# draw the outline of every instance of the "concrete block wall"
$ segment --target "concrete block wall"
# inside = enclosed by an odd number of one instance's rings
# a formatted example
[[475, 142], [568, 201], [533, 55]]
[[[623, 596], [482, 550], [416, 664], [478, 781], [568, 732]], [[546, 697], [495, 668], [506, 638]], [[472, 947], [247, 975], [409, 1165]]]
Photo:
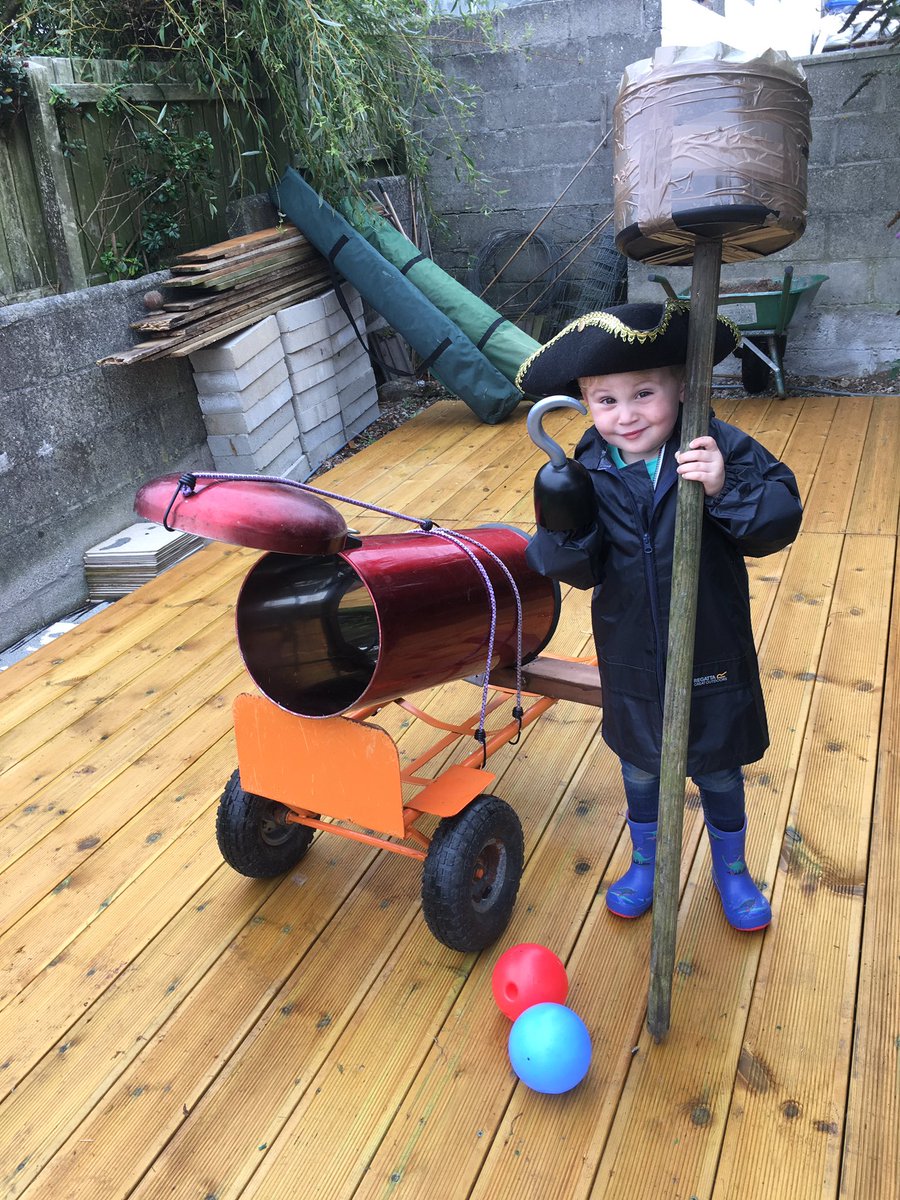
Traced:
[[213, 466], [189, 365], [175, 357], [129, 366], [98, 367], [96, 360], [128, 343], [128, 324], [144, 313], [141, 297], [166, 277], [159, 274], [0, 308], [0, 649], [9, 646], [87, 603], [83, 552], [134, 522], [133, 497], [143, 482], [162, 474]]
[[[520, 231], [523, 236], [540, 222], [540, 233], [560, 254], [571, 247], [612, 210], [612, 138], [597, 150], [604, 137], [610, 135], [613, 105], [624, 66], [647, 55], [649, 46], [656, 44], [661, 21], [659, 0], [620, 0], [615, 4], [598, 4], [590, 0], [543, 0], [506, 9], [494, 18], [499, 50], [478, 44], [471, 34], [440, 39], [442, 70], [480, 89], [474, 117], [466, 133], [466, 149], [490, 182], [479, 189], [455, 175], [452, 163], [439, 153], [432, 155], [428, 183], [430, 202], [443, 222], [432, 222], [433, 258], [463, 281], [476, 256], [495, 234]], [[579, 268], [590, 260], [589, 250], [579, 260]], [[436, 145], [445, 144], [438, 133]]]
[[[465, 283], [480, 250], [499, 232], [527, 233], [537, 227], [561, 255], [574, 247], [613, 207], [611, 142], [591, 156], [609, 130], [622, 70], [631, 62], [651, 56], [661, 37], [659, 0], [626, 0], [602, 6], [590, 0], [542, 0], [509, 8], [495, 16], [499, 50], [473, 43], [472, 36], [442, 39], [441, 68], [481, 89], [474, 117], [466, 133], [466, 148], [491, 184], [479, 190], [454, 175], [452, 163], [437, 152], [432, 158], [427, 189], [441, 222], [433, 222], [434, 260]], [[793, 264], [797, 275], [820, 273], [829, 275], [805, 321], [790, 326], [786, 361], [789, 373], [828, 376], [884, 370], [900, 357], [900, 240], [887, 225], [897, 208], [896, 183], [900, 161], [898, 126], [900, 50], [879, 48], [817, 55], [802, 59], [813, 101], [813, 139], [809, 169], [809, 223], [802, 239], [766, 261], [723, 267], [723, 283], [781, 275], [785, 261]], [[629, 263], [629, 299], [662, 298], [660, 287], [647, 281], [648, 267]], [[690, 268], [673, 269], [671, 279], [679, 290], [689, 282]], [[590, 261], [588, 250], [573, 271]]]

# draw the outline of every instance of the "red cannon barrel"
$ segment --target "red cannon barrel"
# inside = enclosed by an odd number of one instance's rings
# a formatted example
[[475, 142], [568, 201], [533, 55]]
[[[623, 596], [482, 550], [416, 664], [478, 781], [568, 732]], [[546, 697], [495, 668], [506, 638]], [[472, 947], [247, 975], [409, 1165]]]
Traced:
[[535, 658], [552, 638], [561, 605], [558, 585], [534, 572], [524, 560], [528, 536], [512, 526], [491, 525], [456, 531], [385, 534], [360, 539], [349, 531], [341, 514], [321, 496], [281, 480], [198, 476], [168, 475], [146, 483], [136, 497], [135, 510], [147, 519], [228, 542], [269, 551], [251, 569], [238, 596], [236, 618], [239, 647], [249, 673], [262, 692], [283, 709], [302, 716], [327, 717], [388, 700], [485, 670], [490, 633], [491, 598], [473, 554], [487, 575], [497, 609], [491, 668], [515, 665], [517, 648], [517, 606], [509, 571], [522, 604], [522, 661]]
[[[484, 670], [489, 642], [491, 607], [484, 579], [464, 548], [434, 533], [414, 532], [366, 537], [359, 547], [328, 555], [267, 554], [248, 572], [237, 602], [237, 635], [244, 663], [259, 689], [281, 708], [306, 717], [326, 717], [401, 696]], [[515, 665], [517, 613], [514, 594], [507, 576], [487, 551], [499, 557], [514, 579], [521, 598], [523, 660], [534, 658], [549, 642], [559, 617], [559, 586], [534, 572], [524, 560], [527, 536], [516, 528], [496, 525], [458, 531], [480, 545], [467, 544], [490, 578], [496, 604], [496, 629], [491, 667]]]

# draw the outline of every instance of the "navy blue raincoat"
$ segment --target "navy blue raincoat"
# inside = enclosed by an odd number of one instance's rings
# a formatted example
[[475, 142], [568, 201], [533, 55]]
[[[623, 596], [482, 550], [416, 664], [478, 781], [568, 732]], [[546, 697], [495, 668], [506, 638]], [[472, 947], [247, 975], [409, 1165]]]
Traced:
[[[575, 458], [591, 472], [597, 499], [596, 523], [578, 533], [552, 533], [539, 526], [527, 549], [527, 560], [536, 571], [581, 589], [593, 587], [592, 622], [603, 692], [603, 738], [619, 757], [653, 774], [659, 773], [677, 485], [675, 454], [681, 441], [678, 427], [668, 441], [655, 491], [643, 461], [618, 469], [611, 460], [604, 439], [591, 427], [576, 447]], [[746, 433], [713, 417], [709, 429], [725, 459], [725, 485], [718, 497], [705, 499], [698, 586], [698, 599], [687, 771], [691, 775], [739, 766], [759, 759], [770, 744], [751, 624], [748, 578], [743, 556], [763, 557], [791, 543], [799, 530], [802, 510], [794, 474]]]

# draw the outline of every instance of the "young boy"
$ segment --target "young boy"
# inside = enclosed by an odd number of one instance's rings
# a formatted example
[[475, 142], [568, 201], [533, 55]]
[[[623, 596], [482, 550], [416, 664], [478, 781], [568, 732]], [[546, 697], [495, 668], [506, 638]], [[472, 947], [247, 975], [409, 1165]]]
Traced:
[[[526, 556], [537, 571], [579, 588], [593, 587], [592, 622], [603, 692], [603, 738], [621, 760], [633, 854], [630, 869], [607, 890], [607, 907], [621, 917], [638, 917], [652, 906], [669, 610], [678, 475], [699, 482], [705, 490], [687, 769], [700, 791], [712, 854], [713, 876], [728, 922], [738, 930], [757, 930], [769, 925], [771, 909], [747, 871], [744, 855], [746, 827], [742, 765], [759, 760], [769, 741], [752, 630], [745, 556], [762, 557], [792, 542], [802, 519], [794, 474], [740, 429], [711, 417], [708, 434], [679, 449], [689, 306], [668, 300], [665, 304], [627, 304], [574, 320], [521, 366], [516, 385], [531, 396], [575, 395], [587, 405], [593, 424], [575, 448], [575, 460], [587, 470], [594, 494], [573, 493], [570, 529], [537, 528]], [[716, 327], [715, 362], [721, 361], [737, 345], [738, 329], [720, 316]], [[535, 509], [541, 508], [538, 482]]]

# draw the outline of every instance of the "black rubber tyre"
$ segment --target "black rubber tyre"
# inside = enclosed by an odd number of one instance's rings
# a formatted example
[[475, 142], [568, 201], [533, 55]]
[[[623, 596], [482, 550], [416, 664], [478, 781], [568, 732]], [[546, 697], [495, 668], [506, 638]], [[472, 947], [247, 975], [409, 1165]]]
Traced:
[[489, 794], [481, 794], [456, 816], [441, 820], [436, 829], [424, 864], [422, 886], [422, 912], [430, 930], [438, 940], [451, 949], [465, 952], [478, 951], [493, 943], [504, 931], [511, 917], [524, 865], [524, 842], [521, 825], [515, 811], [503, 801]]
[[[760, 359], [749, 349], [741, 347], [741, 375], [743, 387], [748, 394], [757, 394], [763, 392], [769, 384], [772, 372], [770, 367]], [[767, 346], [760, 346], [764, 353], [769, 353]], [[748, 341], [752, 339], [744, 339]]]
[[286, 823], [282, 818], [287, 809], [278, 803], [247, 792], [241, 786], [237, 769], [228, 781], [221, 797], [217, 814], [216, 835], [220, 852], [227, 863], [238, 872], [251, 878], [267, 878], [285, 874], [306, 854], [315, 832], [307, 826]]

